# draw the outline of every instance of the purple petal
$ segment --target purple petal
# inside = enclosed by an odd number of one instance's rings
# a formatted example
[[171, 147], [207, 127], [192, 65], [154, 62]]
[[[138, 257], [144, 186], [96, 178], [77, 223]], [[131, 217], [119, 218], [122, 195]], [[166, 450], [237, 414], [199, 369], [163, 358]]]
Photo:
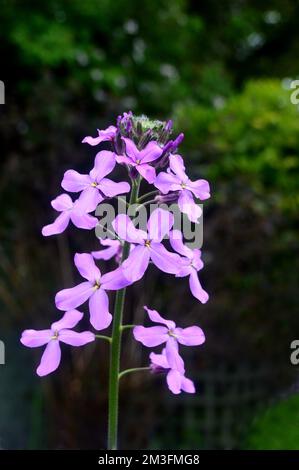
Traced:
[[140, 153], [139, 157], [143, 164], [144, 163], [148, 163], [153, 161], [160, 157], [163, 151], [161, 147], [154, 141], [150, 141], [147, 145]]
[[59, 331], [62, 329], [68, 328], [72, 328], [77, 325], [82, 318], [83, 317], [83, 313], [77, 310], [69, 310], [71, 311], [67, 311], [59, 321], [53, 323], [51, 326], [52, 331]]
[[112, 172], [116, 164], [115, 155], [113, 152], [104, 150], [96, 154], [94, 167], [90, 172], [90, 176], [93, 181], [98, 183], [107, 175]]
[[113, 197], [120, 194], [128, 193], [130, 190], [130, 185], [126, 182], [115, 182], [107, 178], [103, 178], [99, 184], [100, 190], [108, 197]]
[[206, 199], [210, 198], [210, 187], [208, 181], [207, 181], [203, 179], [200, 179], [193, 182], [189, 182], [187, 186], [193, 193], [195, 196], [201, 200], [206, 200]]
[[172, 230], [170, 233], [170, 237], [169, 237], [172, 248], [178, 253], [186, 257], [191, 260], [192, 260], [193, 256], [192, 250], [183, 244], [183, 235], [181, 231], [179, 230]]
[[82, 277], [83, 277], [92, 283], [95, 283], [100, 281], [101, 277], [101, 273], [99, 269], [95, 264], [94, 260], [91, 254], [85, 253], [76, 253], [74, 259], [74, 263]]
[[38, 347], [46, 344], [50, 341], [52, 336], [53, 336], [52, 330], [49, 329], [45, 330], [37, 330], [29, 329], [24, 331], [23, 332], [20, 341], [25, 346], [33, 348], [34, 347]]
[[98, 188], [90, 185], [85, 189], [83, 190], [79, 198], [75, 203], [75, 209], [77, 214], [79, 215], [83, 215], [86, 213], [91, 212], [95, 210], [98, 204], [104, 200], [104, 198], [100, 193]]
[[73, 202], [70, 196], [66, 194], [61, 194], [53, 200], [51, 202], [52, 207], [57, 211], [62, 212], [72, 209], [73, 205]]
[[156, 178], [153, 185], [159, 189], [161, 193], [166, 194], [170, 191], [174, 191], [181, 190], [181, 186], [180, 181], [177, 176], [172, 174], [173, 173], [160, 172]]
[[136, 162], [136, 160], [140, 159], [140, 153], [136, 146], [132, 140], [128, 138], [122, 137], [122, 139], [125, 143], [126, 150], [126, 154], [134, 161]]
[[147, 312], [150, 319], [152, 321], [156, 323], [160, 323], [165, 325], [169, 328], [167, 329], [174, 329], [176, 326], [174, 322], [173, 321], [164, 319], [156, 310], [152, 310], [150, 309], [146, 306], [144, 306], [144, 308]]
[[175, 338], [168, 335], [168, 339], [166, 343], [166, 349], [165, 347], [167, 360], [170, 367], [172, 369], [178, 370], [183, 375], [185, 371], [184, 366], [184, 362], [180, 355], [179, 356], [178, 348], [178, 344]]
[[181, 183], [188, 181], [188, 178], [185, 172], [185, 168], [183, 158], [179, 155], [170, 155], [169, 160], [169, 164], [170, 168], [179, 178]]
[[88, 282], [84, 282], [72, 288], [62, 290], [57, 293], [55, 297], [55, 301], [56, 307], [60, 310], [65, 310], [65, 311], [74, 309], [82, 304], [92, 295], [94, 291], [94, 287], [92, 283]]
[[55, 220], [52, 224], [47, 225], [42, 228], [42, 235], [44, 236], [48, 236], [62, 233], [67, 227], [68, 226], [71, 215], [71, 211], [65, 211], [67, 212], [62, 212]]
[[167, 328], [162, 326], [147, 327], [141, 326], [136, 326], [133, 330], [133, 334], [135, 339], [140, 342], [145, 346], [150, 347], [154, 347], [166, 342], [169, 337]]
[[91, 252], [92, 256], [96, 259], [98, 260], [102, 259], [104, 260], [108, 260], [112, 258], [119, 253], [121, 246], [120, 242], [117, 240], [105, 239], [107, 240], [100, 240], [101, 245], [106, 246], [108, 246], [108, 248], [101, 250]]
[[147, 226], [148, 230], [149, 238], [155, 242], [161, 242], [164, 238], [169, 232], [173, 225], [174, 221], [174, 217], [172, 213], [166, 210], [161, 209], [157, 207], [152, 213], [148, 221]]
[[51, 340], [47, 345], [41, 359], [41, 361], [36, 371], [39, 376], [44, 376], [49, 374], [57, 369], [60, 363], [61, 357], [61, 352], [59, 342], [58, 340]]
[[64, 176], [61, 185], [66, 191], [73, 192], [77, 192], [81, 191], [91, 184], [91, 180], [89, 175], [85, 174], [81, 174], [74, 170], [69, 170], [64, 173]]
[[128, 286], [128, 285], [132, 284], [132, 281], [131, 281], [125, 277], [123, 270], [121, 267], [120, 267], [110, 272], [103, 275], [101, 279], [101, 284], [105, 290], [118, 290]]
[[196, 391], [193, 381], [192, 381], [184, 376], [182, 376], [181, 389], [185, 392], [194, 394]]
[[192, 327], [182, 328], [175, 328], [174, 333], [176, 338], [179, 343], [188, 346], [194, 346], [203, 344], [205, 341], [205, 336], [203, 331], [200, 327], [196, 326], [190, 326]]
[[89, 301], [90, 323], [97, 330], [101, 330], [106, 329], [110, 325], [112, 320], [112, 316], [109, 312], [109, 299], [107, 294], [103, 288], [98, 288], [90, 298]]
[[112, 223], [113, 228], [122, 240], [126, 240], [130, 243], [144, 244], [143, 243], [147, 238], [147, 233], [142, 230], [136, 229], [131, 219], [127, 215], [123, 214], [119, 214]]
[[136, 169], [143, 178], [150, 184], [151, 184], [155, 181], [156, 177], [156, 173], [155, 168], [149, 165], [149, 164], [143, 163], [145, 164], [136, 165]]
[[121, 266], [123, 271], [124, 275], [129, 281], [134, 282], [142, 278], [148, 266], [150, 258], [150, 251], [147, 247], [138, 245], [139, 246], [134, 247], [129, 256], [124, 262]]
[[91, 332], [87, 331], [81, 332], [75, 332], [71, 330], [65, 329], [64, 329], [59, 332], [59, 341], [63, 342], [72, 346], [81, 346], [86, 344], [95, 340], [95, 335]]
[[179, 394], [181, 393], [182, 375], [176, 370], [170, 370], [167, 375], [166, 379], [169, 390], [174, 394]]
[[71, 219], [74, 225], [79, 228], [89, 230], [95, 228], [98, 223], [98, 219], [97, 218], [85, 213], [79, 212], [76, 211], [78, 210], [74, 210], [71, 214]]
[[187, 190], [183, 190], [180, 194], [178, 201], [178, 205], [181, 211], [187, 215], [190, 221], [197, 223], [200, 216], [201, 216], [202, 212], [201, 208], [195, 203], [191, 192]]
[[152, 243], [149, 249], [150, 253], [150, 257], [152, 261], [161, 271], [172, 274], [177, 274], [182, 268], [182, 262], [180, 256], [177, 254], [169, 252], [161, 243]]
[[[165, 352], [161, 354], [157, 354], [153, 352], [151, 352], [149, 357], [150, 357], [151, 364], [155, 366], [160, 367], [164, 369], [168, 369], [169, 367], [165, 353]], [[165, 351], [165, 350], [166, 349], [162, 350]]]
[[85, 137], [82, 141], [82, 143], [86, 143], [92, 146], [98, 145], [100, 143], [104, 141], [112, 140], [115, 136], [118, 129], [114, 126], [109, 126], [107, 129], [103, 130], [98, 130], [98, 136], [94, 138], [90, 136]]
[[194, 297], [198, 299], [201, 303], [205, 304], [209, 299], [209, 295], [208, 294], [202, 287], [199, 280], [198, 275], [195, 269], [193, 269], [190, 275], [189, 279], [189, 283], [190, 289]]
[[129, 157], [124, 155], [117, 155], [116, 158], [117, 163], [122, 164], [124, 164], [131, 165], [136, 162]]

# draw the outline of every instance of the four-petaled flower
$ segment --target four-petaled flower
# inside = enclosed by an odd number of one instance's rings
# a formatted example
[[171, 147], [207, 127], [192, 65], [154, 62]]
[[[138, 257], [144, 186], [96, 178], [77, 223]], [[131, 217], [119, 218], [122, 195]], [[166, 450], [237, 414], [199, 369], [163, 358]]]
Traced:
[[164, 237], [169, 234], [174, 222], [174, 218], [172, 214], [165, 210], [159, 208], [154, 210], [149, 219], [147, 225], [147, 231], [136, 229], [132, 221], [127, 215], [123, 214], [118, 215], [112, 223], [114, 229], [120, 238], [136, 245], [131, 251], [130, 255], [121, 266], [125, 277], [132, 282], [134, 282], [142, 278], [149, 264], [150, 260], [161, 270], [166, 273], [175, 274], [179, 272], [181, 267], [181, 259], [179, 255], [169, 252], [161, 243]]
[[185, 213], [192, 222], [198, 222], [198, 218], [200, 217], [202, 212], [200, 207], [195, 202], [193, 196], [194, 195], [201, 200], [209, 199], [210, 195], [210, 191], [209, 184], [206, 180], [200, 179], [193, 182], [189, 179], [185, 172], [185, 168], [183, 160], [180, 155], [170, 155], [169, 160], [169, 169], [165, 172], [160, 172], [154, 182], [154, 184], [164, 195], [171, 191], [178, 191], [178, 205], [182, 213]]
[[195, 387], [193, 382], [189, 378], [185, 377], [185, 372], [184, 365], [182, 362], [180, 370], [174, 369], [171, 368], [167, 359], [165, 347], [160, 355], [153, 352], [150, 355], [150, 366], [153, 373], [157, 373], [165, 371], [167, 372], [166, 379], [169, 390], [174, 394], [180, 394], [182, 390], [187, 393], [195, 393]]
[[162, 154], [163, 150], [155, 141], [150, 141], [143, 150], [138, 150], [135, 144], [131, 139], [123, 137], [125, 143], [126, 151], [126, 155], [122, 155], [116, 156], [116, 161], [119, 163], [124, 163], [131, 166], [135, 168], [142, 177], [148, 181], [148, 183], [153, 183], [156, 177], [156, 173], [154, 167], [148, 164], [154, 161], [159, 158]]
[[82, 141], [82, 143], [86, 143], [92, 146], [95, 146], [104, 141], [111, 141], [115, 138], [117, 130], [118, 129], [114, 126], [112, 125], [105, 129], [106, 130], [101, 130], [97, 129], [98, 133], [98, 136], [94, 138], [95, 137], [89, 136], [85, 137]]
[[99, 269], [95, 264], [94, 260], [91, 254], [84, 253], [80, 254], [77, 253], [74, 258], [74, 262], [81, 276], [87, 280], [72, 288], [62, 290], [57, 293], [55, 299], [56, 307], [60, 310], [71, 310], [83, 304], [89, 299], [89, 303], [90, 321], [93, 327], [97, 330], [101, 330], [107, 328], [110, 324], [112, 320], [112, 316], [109, 311], [109, 299], [106, 290], [117, 290], [129, 285], [128, 280], [124, 277], [120, 268], [102, 275]]
[[82, 203], [77, 199], [74, 203], [70, 196], [66, 194], [62, 194], [50, 202], [52, 206], [56, 211], [61, 212], [61, 213], [55, 220], [52, 224], [47, 225], [43, 227], [42, 232], [43, 236], [48, 236], [62, 233], [67, 227], [70, 221], [71, 220], [74, 225], [79, 228], [86, 229], [94, 229], [98, 222], [97, 218], [90, 215], [86, 212], [91, 212], [91, 210], [86, 210], [85, 206], [83, 207]]
[[152, 310], [144, 306], [145, 311], [146, 310], [151, 321], [166, 326], [160, 326], [146, 327], [139, 325], [134, 327], [133, 334], [136, 340], [140, 342], [145, 346], [150, 347], [154, 347], [166, 343], [165, 352], [168, 364], [170, 368], [178, 371], [182, 374], [184, 374], [184, 363], [178, 351], [178, 344], [189, 346], [194, 346], [203, 344], [205, 341], [205, 336], [201, 328], [197, 326], [192, 326], [185, 328], [179, 328], [173, 321], [164, 319], [156, 310]]
[[101, 151], [96, 155], [94, 167], [89, 174], [81, 174], [74, 170], [69, 170], [65, 172], [61, 185], [66, 191], [73, 192], [81, 192], [80, 199], [79, 197], [80, 202], [87, 212], [93, 211], [101, 201], [103, 201], [105, 197], [113, 197], [120, 194], [126, 193], [130, 191], [130, 185], [126, 182], [115, 182], [105, 177], [114, 169], [116, 164], [115, 155], [113, 152], [107, 151]]
[[77, 310], [71, 310], [66, 312], [60, 320], [52, 324], [50, 329], [42, 330], [37, 330], [29, 329], [24, 331], [20, 340], [23, 345], [32, 348], [47, 345], [43, 354], [39, 365], [36, 372], [40, 376], [44, 376], [56, 370], [60, 364], [61, 356], [60, 342], [62, 342], [72, 346], [81, 346], [86, 344], [95, 340], [95, 335], [91, 332], [88, 331], [80, 332], [71, 331], [83, 317], [83, 313]]
[[170, 243], [173, 249], [178, 253], [183, 256], [182, 261], [182, 267], [180, 271], [176, 275], [176, 277], [182, 277], [189, 276], [189, 283], [190, 289], [194, 297], [198, 299], [200, 302], [205, 303], [208, 301], [209, 297], [208, 293], [203, 289], [200, 283], [197, 273], [203, 268], [204, 264], [201, 258], [201, 250], [197, 249], [192, 249], [184, 245], [182, 233], [178, 230], [173, 230], [170, 234]]

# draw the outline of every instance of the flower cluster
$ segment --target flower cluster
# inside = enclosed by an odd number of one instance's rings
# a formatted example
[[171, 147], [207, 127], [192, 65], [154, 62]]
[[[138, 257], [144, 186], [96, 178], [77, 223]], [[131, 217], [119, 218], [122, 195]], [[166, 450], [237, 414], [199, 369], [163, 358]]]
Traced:
[[[75, 253], [74, 264], [84, 280], [77, 285], [60, 291], [54, 296], [57, 309], [65, 312], [63, 317], [46, 330], [25, 330], [20, 341], [27, 347], [47, 346], [36, 372], [41, 376], [54, 372], [60, 362], [60, 342], [75, 346], [80, 346], [95, 340], [95, 334], [88, 331], [80, 333], [71, 330], [82, 318], [84, 314], [75, 309], [88, 302], [90, 324], [98, 332], [109, 327], [113, 319], [108, 292], [120, 290], [142, 279], [150, 263], [163, 272], [179, 277], [188, 277], [191, 294], [202, 303], [208, 302], [208, 295], [202, 287], [197, 274], [203, 267], [200, 250], [185, 246], [181, 231], [174, 229], [174, 218], [172, 212], [157, 206], [148, 218], [146, 230], [139, 229], [127, 214], [118, 214], [112, 223], [116, 239], [99, 239], [103, 249], [87, 253]], [[192, 181], [187, 176], [183, 159], [178, 153], [178, 147], [183, 139], [183, 133], [172, 140], [172, 122], [152, 121], [143, 116], [137, 118], [130, 112], [118, 117], [116, 124], [98, 132], [97, 137], [87, 136], [82, 141], [94, 147], [104, 142], [111, 145], [111, 150], [101, 150], [96, 154], [93, 167], [88, 174], [82, 174], [73, 169], [67, 170], [64, 175], [61, 184], [64, 191], [50, 203], [59, 214], [52, 224], [44, 226], [41, 233], [45, 236], [63, 233], [70, 221], [77, 227], [87, 230], [95, 229], [100, 222], [95, 214], [97, 206], [103, 202], [120, 195], [131, 194], [130, 203], [139, 203], [138, 191], [141, 183], [153, 185], [156, 205], [162, 202], [176, 201], [180, 210], [192, 223], [198, 223], [202, 211], [195, 200], [204, 200], [210, 197], [209, 183], [203, 179]], [[168, 388], [176, 394], [182, 391], [194, 393], [195, 389], [191, 380], [185, 377], [184, 361], [179, 353], [179, 345], [201, 345], [206, 340], [202, 331], [198, 326], [178, 328], [173, 321], [163, 319], [158, 312], [145, 307], [150, 319], [161, 325], [152, 327], [136, 326], [133, 331], [135, 339], [150, 348], [166, 343], [160, 354], [150, 352], [150, 368], [154, 371], [166, 371]], [[111, 180], [110, 175], [117, 166], [127, 170], [129, 182]], [[112, 259], [117, 263], [114, 270], [103, 273], [96, 263]], [[67, 192], [76, 194], [75, 201]], [[169, 247], [163, 242], [169, 238]], [[145, 194], [140, 200], [147, 199]]]

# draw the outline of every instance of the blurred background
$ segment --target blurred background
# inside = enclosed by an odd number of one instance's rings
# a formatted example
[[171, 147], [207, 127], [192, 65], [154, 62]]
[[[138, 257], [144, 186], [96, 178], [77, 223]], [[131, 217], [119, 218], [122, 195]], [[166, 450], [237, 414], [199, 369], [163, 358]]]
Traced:
[[[41, 380], [34, 373], [41, 351], [23, 348], [18, 341], [23, 328], [46, 328], [57, 316], [54, 303], [55, 292], [80, 280], [71, 261], [75, 253], [99, 248], [94, 234], [71, 228], [64, 235], [43, 239], [40, 229], [55, 217], [49, 201], [61, 192], [60, 183], [65, 169], [73, 168], [85, 173], [91, 168], [96, 149], [82, 144], [82, 138], [114, 123], [117, 115], [128, 110], [161, 119], [173, 118], [176, 131], [186, 133], [181, 149], [187, 161], [188, 171], [192, 178], [204, 177], [211, 182], [212, 198], [205, 203], [202, 283], [210, 295], [210, 301], [204, 307], [190, 295], [186, 278], [178, 280], [150, 268], [144, 279], [130, 288], [126, 303], [126, 322], [143, 321], [143, 305], [148, 304], [185, 326], [197, 322], [206, 332], [207, 341], [201, 348], [184, 348], [188, 375], [196, 380], [197, 396], [170, 396], [163, 378], [140, 373], [124, 378], [121, 385], [121, 409], [120, 448], [125, 449], [299, 449], [299, 395], [298, 367], [290, 364], [290, 342], [299, 337], [298, 298], [299, 115], [297, 106], [290, 102], [290, 81], [299, 77], [299, 3], [289, 0], [226, 0], [222, 1], [160, 0], [76, 0], [68, 1], [1, 0], [0, 17], [1, 80], [5, 82], [6, 104], [0, 107], [1, 160], [0, 183], [1, 210], [0, 215], [0, 338], [6, 345], [6, 366], [0, 366], [0, 448], [16, 449], [104, 448], [107, 428], [107, 345], [100, 342], [75, 350], [65, 346], [61, 366], [55, 374]], [[147, 352], [133, 342], [130, 333], [124, 333], [122, 367], [147, 365]]]

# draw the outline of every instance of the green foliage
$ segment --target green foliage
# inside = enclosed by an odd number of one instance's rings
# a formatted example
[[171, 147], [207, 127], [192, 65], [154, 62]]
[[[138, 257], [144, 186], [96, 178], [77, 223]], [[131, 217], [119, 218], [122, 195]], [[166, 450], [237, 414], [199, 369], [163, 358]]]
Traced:
[[270, 407], [265, 411], [261, 412], [255, 419], [252, 428], [245, 441], [245, 446], [247, 449], [264, 450], [299, 450], [299, 396], [295, 395], [290, 398]]

